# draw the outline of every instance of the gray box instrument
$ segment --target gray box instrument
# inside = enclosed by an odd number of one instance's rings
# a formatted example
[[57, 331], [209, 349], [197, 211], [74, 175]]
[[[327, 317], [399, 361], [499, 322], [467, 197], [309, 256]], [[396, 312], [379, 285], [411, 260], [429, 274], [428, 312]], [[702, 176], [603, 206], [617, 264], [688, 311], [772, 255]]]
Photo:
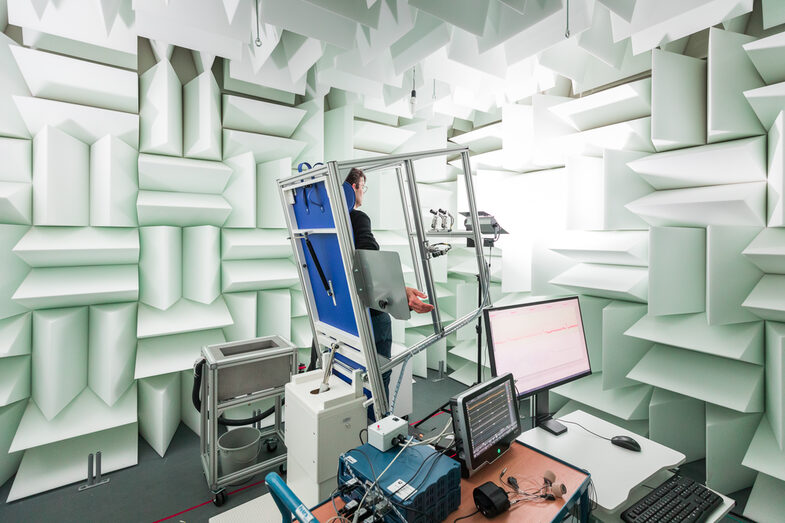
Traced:
[[410, 314], [406, 293], [404, 279], [398, 252], [357, 249], [354, 254], [355, 260], [354, 277], [361, 302], [366, 306], [379, 311], [388, 313], [395, 318], [401, 320], [409, 320]]

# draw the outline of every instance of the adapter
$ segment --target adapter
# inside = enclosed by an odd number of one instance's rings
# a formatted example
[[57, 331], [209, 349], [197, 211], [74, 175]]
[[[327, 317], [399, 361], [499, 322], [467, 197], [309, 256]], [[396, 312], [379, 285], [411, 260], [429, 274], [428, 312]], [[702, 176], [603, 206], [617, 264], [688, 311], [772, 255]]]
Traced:
[[383, 452], [387, 451], [394, 446], [394, 442], [399, 436], [406, 440], [408, 436], [408, 426], [406, 420], [395, 416], [388, 416], [368, 426], [368, 443]]

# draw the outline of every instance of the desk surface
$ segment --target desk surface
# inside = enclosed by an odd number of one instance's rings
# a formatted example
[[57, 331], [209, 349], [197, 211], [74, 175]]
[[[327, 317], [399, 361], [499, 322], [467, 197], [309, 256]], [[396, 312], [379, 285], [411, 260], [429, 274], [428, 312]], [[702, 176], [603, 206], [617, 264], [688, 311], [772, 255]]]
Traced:
[[[528, 478], [535, 482], [531, 486], [542, 485], [542, 472], [549, 469], [556, 475], [557, 481], [565, 483], [567, 490], [564, 500], [523, 502], [513, 506], [510, 511], [495, 518], [494, 522], [512, 521], [526, 523], [539, 523], [551, 521], [565, 503], [579, 488], [586, 477], [585, 474], [523, 445], [513, 444], [507, 452], [491, 465], [487, 465], [471, 478], [461, 480], [461, 503], [458, 509], [449, 515], [448, 521], [473, 513], [476, 509], [473, 499], [474, 488], [490, 480], [499, 485], [499, 473], [506, 467], [506, 476], [513, 475], [519, 482], [519, 486], [523, 489], [529, 488]], [[327, 502], [313, 510], [313, 515], [322, 522], [335, 515], [332, 504]], [[478, 512], [475, 516], [461, 521], [486, 521]], [[337, 499], [339, 507], [343, 504]]]
[[[629, 498], [618, 510], [613, 513], [606, 511], [599, 506], [592, 514], [595, 518], [605, 523], [621, 523], [620, 514], [625, 510], [644, 497], [653, 490], [642, 485], [632, 489]], [[723, 519], [728, 514], [735, 504], [734, 500], [718, 492], [713, 491], [722, 498], [722, 504], [709, 513], [704, 523], [715, 523]], [[674, 474], [664, 469], [656, 474], [645, 483], [650, 486], [657, 486], [670, 478]]]
[[569, 430], [558, 437], [540, 428], [535, 428], [524, 433], [517, 439], [531, 446], [590, 472], [596, 491], [598, 505], [609, 512], [614, 512], [628, 499], [631, 490], [643, 483], [660, 471], [683, 463], [686, 459], [683, 454], [579, 410], [566, 415], [562, 419], [579, 423], [588, 429], [608, 438], [620, 435], [627, 435], [636, 440], [641, 446], [641, 452], [630, 451], [614, 445], [610, 442], [593, 435], [574, 424], [565, 424]]
[[[499, 486], [500, 472], [506, 467], [505, 479], [509, 476], [515, 476], [521, 489], [537, 488], [543, 484], [542, 473], [550, 469], [556, 476], [556, 481], [564, 483], [567, 490], [564, 499], [528, 501], [512, 505], [509, 511], [494, 518], [494, 522], [512, 521], [526, 523], [539, 523], [552, 521], [568, 499], [573, 496], [587, 477], [584, 473], [557, 461], [541, 453], [521, 445], [513, 444], [507, 452], [491, 465], [487, 465], [470, 478], [461, 480], [461, 503], [459, 509], [449, 516], [453, 519], [470, 514], [476, 510], [473, 499], [473, 490], [489, 480]], [[486, 521], [482, 514], [476, 514], [476, 521]], [[473, 517], [465, 521], [473, 521]]]

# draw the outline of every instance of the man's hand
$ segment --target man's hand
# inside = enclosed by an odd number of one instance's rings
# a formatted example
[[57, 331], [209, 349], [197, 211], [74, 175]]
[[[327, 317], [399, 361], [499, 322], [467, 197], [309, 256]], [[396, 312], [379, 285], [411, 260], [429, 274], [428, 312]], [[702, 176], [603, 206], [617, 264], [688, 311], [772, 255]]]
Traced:
[[426, 313], [431, 311], [435, 308], [433, 305], [424, 303], [420, 298], [427, 298], [427, 295], [416, 289], [409, 287], [405, 287], [408, 301], [409, 309], [419, 313]]

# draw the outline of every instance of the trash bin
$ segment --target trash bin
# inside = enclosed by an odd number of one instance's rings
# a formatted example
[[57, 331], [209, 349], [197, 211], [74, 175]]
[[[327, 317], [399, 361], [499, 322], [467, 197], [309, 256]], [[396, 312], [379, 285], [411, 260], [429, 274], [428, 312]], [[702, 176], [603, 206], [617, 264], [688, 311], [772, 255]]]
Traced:
[[222, 471], [220, 475], [227, 475], [238, 471], [255, 464], [260, 450], [261, 442], [261, 433], [257, 428], [246, 426], [231, 430], [220, 436], [217, 441], [217, 447], [219, 451], [219, 458]]

